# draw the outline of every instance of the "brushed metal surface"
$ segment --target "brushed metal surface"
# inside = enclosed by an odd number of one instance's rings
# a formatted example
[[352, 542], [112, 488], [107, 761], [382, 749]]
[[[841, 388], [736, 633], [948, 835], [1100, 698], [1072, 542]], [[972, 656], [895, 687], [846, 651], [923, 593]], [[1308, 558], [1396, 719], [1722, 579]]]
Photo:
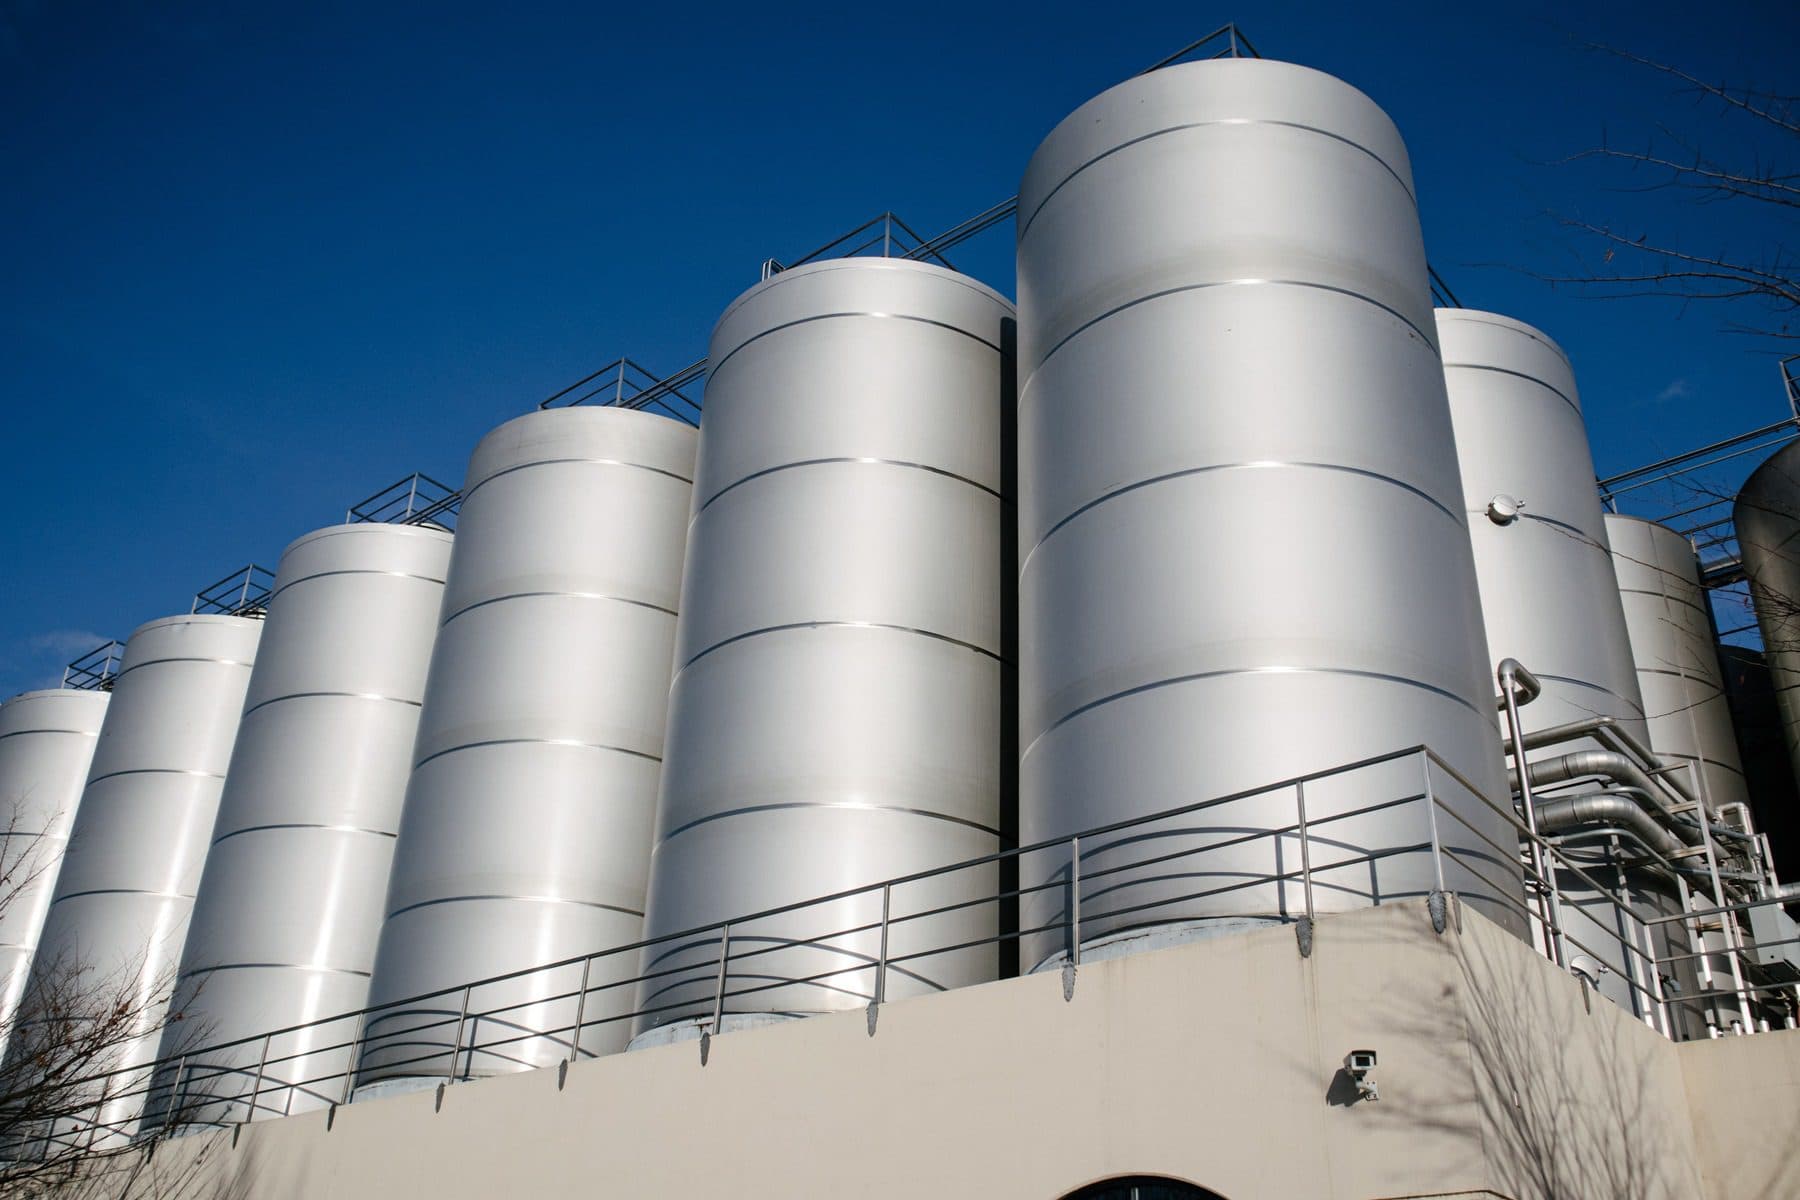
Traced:
[[[1013, 309], [992, 290], [943, 268], [899, 260], [847, 258], [789, 270], [750, 290], [725, 311], [713, 333], [649, 893], [646, 936], [656, 937], [994, 852], [1002, 844], [1011, 789], [1010, 504]], [[727, 1014], [817, 1012], [866, 1004], [872, 994], [879, 930], [826, 936], [880, 920], [880, 896], [873, 893], [734, 929]], [[921, 910], [994, 895], [997, 876], [989, 869], [895, 891], [892, 914], [891, 956], [995, 934], [993, 903], [923, 919]], [[638, 1031], [710, 1013], [717, 969], [715, 929], [677, 946], [651, 948], [642, 968], [666, 973], [640, 990]], [[888, 976], [889, 998], [991, 979], [998, 970], [995, 946], [912, 960]]]
[[[35, 996], [55, 996], [79, 979], [108, 996], [130, 998], [135, 1037], [120, 1044], [110, 1063], [95, 1061], [93, 1069], [144, 1067], [157, 1054], [245, 696], [263, 628], [261, 620], [193, 614], [152, 621], [134, 631], [127, 643], [96, 746], [21, 1010], [28, 1020]], [[143, 1106], [144, 1078], [121, 1076], [110, 1089], [141, 1092], [108, 1100], [98, 1116], [121, 1140], [134, 1134]], [[204, 1037], [204, 1025], [184, 1020], [167, 1023], [174, 1044], [188, 1046], [184, 1033]]]
[[[1019, 205], [1021, 839], [1036, 842], [1427, 742], [1491, 797], [1505, 797], [1481, 617], [1407, 155], [1392, 122], [1365, 96], [1332, 77], [1284, 63], [1238, 59], [1177, 66], [1134, 79], [1085, 104], [1046, 137], [1025, 171]], [[1141, 868], [1142, 840], [1083, 847], [1083, 874], [1122, 868], [1083, 901], [1083, 941], [1168, 922], [1279, 919], [1299, 913], [1299, 887], [1261, 882], [1299, 864], [1288, 837]], [[1430, 853], [1406, 852], [1346, 868], [1346, 859], [1430, 841], [1426, 806], [1418, 803], [1328, 825], [1314, 862], [1321, 911], [1429, 889]], [[1290, 793], [1245, 801], [1153, 833], [1169, 854], [1296, 822]], [[1308, 790], [1312, 819], [1422, 791], [1416, 762]], [[1067, 906], [1060, 888], [1026, 898], [1022, 921], [1054, 931], [1026, 938], [1025, 966], [1063, 951]], [[1505, 826], [1458, 791], [1449, 802], [1482, 832], [1506, 845]], [[1025, 863], [1026, 886], [1064, 881], [1067, 862]], [[1446, 882], [1480, 902], [1495, 891], [1453, 867]], [[1514, 864], [1492, 860], [1483, 867], [1513, 901]]]
[[1727, 804], [1748, 803], [1749, 795], [1730, 712], [1707, 593], [1700, 582], [1698, 561], [1688, 540], [1671, 528], [1633, 517], [1607, 513], [1605, 524], [1623, 604], [1630, 645], [1644, 702], [1651, 746], [1664, 759], [1694, 764], [1689, 781], [1714, 813]]
[[[248, 692], [177, 985], [176, 1002], [212, 1043], [241, 1038], [361, 1008], [365, 1002], [452, 538], [440, 530], [385, 524], [351, 524], [322, 529], [293, 542], [283, 553], [268, 606], [266, 629]], [[264, 1066], [264, 1092], [255, 1117], [302, 1111], [336, 1100], [349, 1053], [324, 1047], [351, 1039], [351, 1021], [275, 1038]], [[182, 1098], [234, 1100], [251, 1092], [262, 1047], [251, 1045], [190, 1055]], [[206, 1117], [242, 1120], [248, 1109], [233, 1102]], [[170, 1033], [163, 1056], [177, 1052]]]
[[[374, 977], [370, 1003], [382, 1004], [637, 941], [640, 937], [697, 442], [693, 428], [653, 414], [608, 407], [577, 407], [529, 414], [497, 428], [476, 447], [468, 474]], [[465, 1028], [457, 1073], [480, 1075], [546, 1066], [568, 1057], [582, 971], [575, 967], [476, 990], [473, 1010], [509, 1009]], [[372, 1017], [359, 1081], [448, 1073], [461, 997], [453, 994]], [[581, 1053], [603, 1053], [623, 1047], [637, 953], [596, 960], [590, 972]]]
[[[1544, 683], [1543, 694], [1519, 711], [1529, 731], [1601, 715], [1617, 718], [1644, 739], [1643, 704], [1594, 478], [1595, 472], [1572, 369], [1560, 348], [1538, 329], [1501, 315], [1462, 309], [1440, 309], [1436, 314], [1487, 631], [1490, 663], [1516, 657]], [[1523, 505], [1516, 519], [1502, 525], [1489, 518], [1488, 507], [1501, 495]], [[1546, 748], [1543, 757], [1567, 752], [1567, 746]]]
[[1790, 443], [1761, 464], [1740, 489], [1733, 511], [1737, 539], [1763, 641], [1764, 650], [1795, 775], [1800, 779], [1800, 443]]
[[54, 892], [64, 853], [111, 694], [61, 688], [24, 692], [0, 705], [0, 880], [5, 899], [0, 905], [0, 1057], [4, 1051]]

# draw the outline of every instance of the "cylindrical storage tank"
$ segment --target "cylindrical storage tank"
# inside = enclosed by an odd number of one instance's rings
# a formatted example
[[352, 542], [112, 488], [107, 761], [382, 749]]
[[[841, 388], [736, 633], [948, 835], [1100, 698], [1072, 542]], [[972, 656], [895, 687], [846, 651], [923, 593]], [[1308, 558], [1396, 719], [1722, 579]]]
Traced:
[[1778, 877], [1783, 880], [1800, 879], [1800, 788], [1791, 769], [1782, 718], [1765, 655], [1754, 649], [1732, 645], [1720, 645], [1720, 665], [1756, 827], [1768, 840]]
[[[203, 1048], [188, 1055], [184, 1077], [159, 1089], [158, 1104], [171, 1097], [183, 1119], [239, 1120], [297, 1112], [342, 1100], [355, 1021], [324, 1023], [263, 1042], [258, 1035], [364, 1007], [452, 540], [440, 529], [370, 523], [335, 526], [306, 535], [284, 550], [269, 599], [264, 639], [248, 695], [175, 994], [188, 1020], [205, 1029]], [[176, 1048], [165, 1038], [164, 1058]]]
[[[1463, 309], [1440, 309], [1436, 316], [1488, 640], [1489, 673], [1508, 656], [1521, 662], [1544, 684], [1541, 696], [1519, 710], [1522, 724], [1529, 732], [1600, 716], [1618, 719], [1641, 741], [1647, 741], [1643, 706], [1595, 480], [1594, 467], [1572, 369], [1564, 352], [1540, 330], [1502, 315]], [[1576, 747], [1545, 748], [1541, 756], [1554, 756]]]
[[1687, 781], [1714, 813], [1732, 804], [1747, 804], [1749, 796], [1730, 713], [1707, 592], [1701, 584], [1697, 558], [1688, 540], [1668, 527], [1633, 517], [1608, 513], [1605, 524], [1653, 751], [1668, 762], [1693, 764]]
[[1763, 649], [1783, 723], [1793, 774], [1800, 780], [1800, 442], [1793, 442], [1772, 456], [1751, 475], [1740, 490], [1733, 511], [1736, 536], [1763, 641]]
[[[713, 333], [647, 909], [646, 938], [712, 927], [645, 950], [638, 1030], [655, 1040], [714, 1008], [721, 921], [995, 853], [1006, 837], [1012, 787], [1010, 596], [1012, 306], [987, 287], [945, 269], [901, 259], [841, 259], [785, 271], [745, 293], [724, 313]], [[883, 902], [879, 889], [731, 928], [723, 1010], [728, 1024], [859, 1006], [874, 998]], [[892, 998], [993, 979], [1001, 954], [993, 943], [932, 956], [928, 950], [996, 937], [998, 874], [991, 864], [894, 888], [887, 955], [905, 963], [885, 973], [884, 996]]]
[[[1434, 768], [1437, 797], [1497, 845], [1510, 846], [1505, 789], [1482, 626], [1408, 158], [1394, 124], [1362, 93], [1320, 72], [1264, 60], [1223, 60], [1161, 69], [1109, 90], [1058, 125], [1030, 160], [1019, 199], [1020, 374], [1021, 840], [1054, 840], [1424, 744], [1487, 796], [1485, 805]], [[1300, 798], [1285, 786], [1180, 819], [1081, 841], [1078, 935], [1068, 847], [1027, 856], [1022, 884], [1037, 890], [1023, 905], [1027, 968], [1066, 951], [1068, 938], [1122, 948], [1305, 913], [1297, 839], [1270, 832], [1295, 828]], [[1315, 823], [1366, 805], [1392, 806], [1321, 826], [1310, 836], [1314, 910], [1339, 910], [1435, 889], [1431, 819], [1416, 755], [1306, 784], [1305, 813]], [[1444, 884], [1519, 927], [1517, 866], [1440, 812], [1443, 837], [1493, 882], [1447, 863]]]
[[[93, 1006], [109, 1046], [82, 1067], [87, 1072], [148, 1066], [162, 1043], [186, 1050], [206, 1030], [169, 1002], [263, 626], [257, 619], [191, 614], [149, 622], [128, 639], [28, 984], [9, 1057], [15, 1061], [30, 1053], [33, 1010], [70, 1003]], [[102, 1145], [134, 1136], [145, 1105], [148, 1070], [115, 1077], [99, 1110], [71, 1118], [71, 1132], [87, 1137], [90, 1117], [100, 1123]]]
[[[461, 987], [469, 982], [639, 941], [697, 442], [694, 428], [652, 414], [612, 407], [580, 407], [534, 413], [509, 422], [482, 439], [469, 465], [371, 992], [373, 1007], [451, 988], [439, 997], [370, 1014], [358, 1082], [446, 1074], [459, 1043], [458, 1076], [542, 1067], [569, 1057], [583, 967], [547, 971], [472, 991], [468, 1008], [478, 1015], [457, 1035]], [[596, 959], [588, 968], [580, 1051], [590, 1055], [623, 1048], [639, 956], [634, 951]]]
[[49, 906], [110, 695], [106, 692], [62, 688], [25, 692], [0, 705], [0, 1051], [3, 1055]]

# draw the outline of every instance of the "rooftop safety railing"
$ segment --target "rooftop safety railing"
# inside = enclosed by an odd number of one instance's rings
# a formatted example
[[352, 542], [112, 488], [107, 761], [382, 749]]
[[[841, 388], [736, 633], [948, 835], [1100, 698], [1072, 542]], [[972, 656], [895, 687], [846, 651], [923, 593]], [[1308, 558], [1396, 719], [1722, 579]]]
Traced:
[[107, 641], [65, 665], [60, 686], [68, 689], [110, 691], [121, 664], [125, 644], [115, 639]]
[[275, 577], [272, 571], [253, 563], [233, 572], [198, 591], [194, 597], [190, 613], [244, 616], [258, 616], [265, 612]]
[[[863, 1008], [873, 1036], [882, 1004], [971, 981], [1038, 969], [1061, 971], [1069, 995], [1082, 962], [1120, 940], [1221, 919], [1292, 925], [1300, 954], [1310, 954], [1318, 914], [1424, 898], [1439, 934], [1461, 902], [1533, 940], [1540, 953], [1673, 1039], [1717, 1035], [1720, 1004], [1772, 1013], [1771, 1001], [1800, 996], [1800, 985], [1722, 965], [1746, 952], [1708, 939], [1707, 923], [1758, 907], [1758, 901], [1706, 907], [1683, 891], [1678, 910], [1658, 911], [1579, 846], [1534, 833], [1512, 804], [1496, 802], [1429, 747], [1419, 745], [1259, 787], [653, 939], [609, 948], [251, 1037], [198, 1046], [149, 1066], [92, 1075], [42, 1142], [59, 1146], [154, 1136], [187, 1126], [220, 1126], [354, 1102], [388, 1080], [449, 1087], [479, 1076], [566, 1065], [621, 1050], [633, 1035], [698, 1042], [703, 1061], [713, 1038], [772, 1015]], [[142, 1108], [145, 1121], [101, 1118]], [[1702, 986], [1678, 991], [1677, 979], [1696, 974]]]
[[453, 530], [462, 499], [461, 491], [420, 472], [415, 472], [381, 489], [349, 507], [344, 524], [375, 523], [414, 525]]

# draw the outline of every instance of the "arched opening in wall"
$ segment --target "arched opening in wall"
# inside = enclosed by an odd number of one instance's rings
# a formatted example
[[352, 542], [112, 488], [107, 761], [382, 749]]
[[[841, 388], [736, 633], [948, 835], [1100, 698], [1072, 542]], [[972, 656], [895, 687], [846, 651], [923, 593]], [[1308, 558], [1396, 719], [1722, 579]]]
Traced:
[[1134, 1176], [1106, 1180], [1087, 1185], [1064, 1196], [1061, 1200], [1226, 1200], [1215, 1192], [1173, 1179], [1150, 1176]]

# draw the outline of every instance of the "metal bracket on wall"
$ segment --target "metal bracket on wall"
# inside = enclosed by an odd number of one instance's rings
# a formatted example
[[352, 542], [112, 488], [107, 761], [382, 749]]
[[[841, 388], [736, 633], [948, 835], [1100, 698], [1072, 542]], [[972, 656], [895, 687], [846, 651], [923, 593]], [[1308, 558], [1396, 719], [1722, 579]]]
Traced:
[[1446, 932], [1448, 921], [1447, 893], [1433, 889], [1428, 895], [1428, 910], [1434, 932], [1440, 935]]
[[1065, 960], [1061, 969], [1061, 977], [1064, 1002], [1071, 1002], [1075, 989], [1077, 968], [1072, 960]]
[[1302, 916], [1295, 923], [1297, 940], [1300, 956], [1308, 959], [1312, 953], [1314, 937], [1314, 927], [1313, 918], [1306, 916]]

